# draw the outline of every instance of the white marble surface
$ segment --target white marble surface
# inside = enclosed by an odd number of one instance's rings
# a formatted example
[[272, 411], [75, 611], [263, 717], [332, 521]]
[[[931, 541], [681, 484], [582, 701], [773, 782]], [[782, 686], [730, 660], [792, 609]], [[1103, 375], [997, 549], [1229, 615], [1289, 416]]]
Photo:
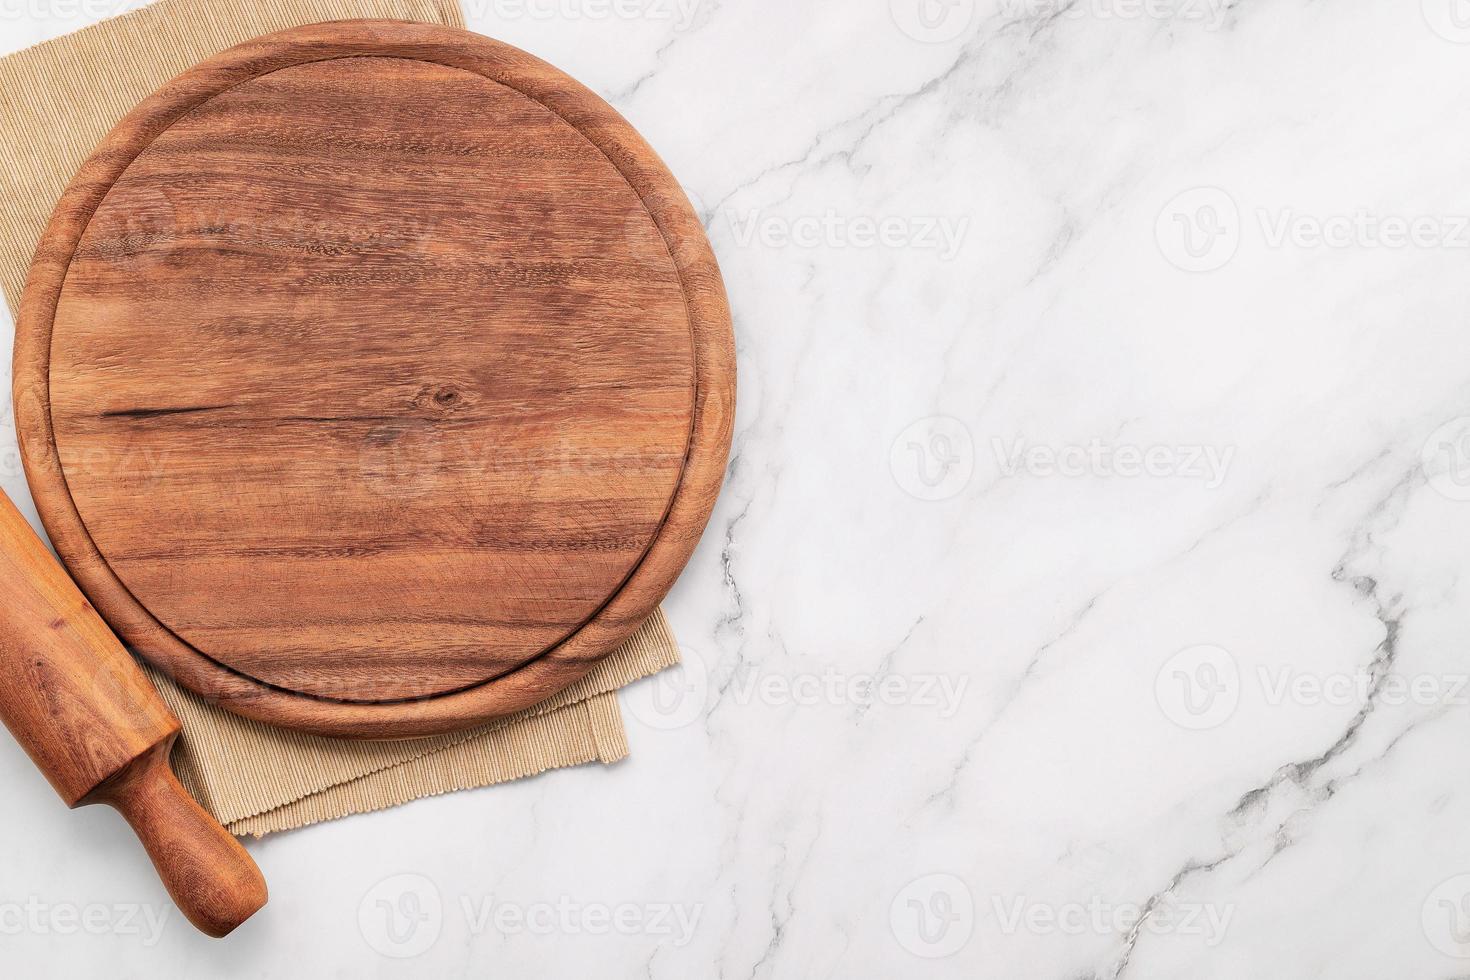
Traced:
[[[643, 130], [703, 207], [737, 315], [741, 404], [730, 480], [708, 536], [668, 606], [693, 666], [680, 683], [645, 684], [626, 697], [633, 758], [611, 769], [570, 771], [309, 829], [251, 845], [273, 888], [270, 908], [225, 942], [205, 941], [179, 920], [121, 822], [103, 810], [67, 814], [11, 742], [0, 743], [0, 778], [9, 789], [0, 863], [0, 961], [12, 976], [487, 977], [1446, 978], [1470, 973], [1470, 511], [1470, 189], [1470, 5], [1459, 0], [1074, 0], [738, 0], [471, 0], [472, 26], [549, 58], [606, 96]], [[5, 50], [72, 28], [96, 12], [79, 0], [48, 21], [39, 0], [0, 0]], [[25, 499], [7, 432], [4, 487]]]

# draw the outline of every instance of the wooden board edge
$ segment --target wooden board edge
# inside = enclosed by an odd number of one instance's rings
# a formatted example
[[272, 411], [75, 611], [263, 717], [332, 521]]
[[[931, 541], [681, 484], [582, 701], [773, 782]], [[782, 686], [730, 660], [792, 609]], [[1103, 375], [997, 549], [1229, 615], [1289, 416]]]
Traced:
[[[669, 592], [704, 532], [724, 477], [733, 432], [735, 360], [732, 320], [720, 271], [699, 218], [659, 156], [611, 105], [561, 71], [511, 45], [455, 28], [398, 21], [337, 21], [285, 30], [232, 48], [187, 71], [142, 103], [108, 135], [65, 192], [37, 248], [16, 324], [13, 397], [23, 464], [38, 511], [58, 553], [95, 607], [136, 653], [189, 689], [226, 710], [261, 721], [319, 735], [364, 738], [424, 737], [464, 729], [529, 708], [582, 677], [637, 629]], [[683, 284], [695, 350], [695, 404], [685, 469], [662, 526], [624, 584], [592, 618], [561, 643], [511, 672], [462, 691], [416, 701], [375, 704], [342, 703], [275, 688], [219, 663], [175, 636], [138, 602], [102, 556], [89, 534], [68, 489], [51, 426], [49, 380], [52, 325], [72, 255], [93, 214], [114, 182], [157, 136], [188, 112], [241, 81], [294, 65], [359, 56], [407, 57], [476, 72], [542, 104], [583, 133], [628, 180], [663, 235]]]

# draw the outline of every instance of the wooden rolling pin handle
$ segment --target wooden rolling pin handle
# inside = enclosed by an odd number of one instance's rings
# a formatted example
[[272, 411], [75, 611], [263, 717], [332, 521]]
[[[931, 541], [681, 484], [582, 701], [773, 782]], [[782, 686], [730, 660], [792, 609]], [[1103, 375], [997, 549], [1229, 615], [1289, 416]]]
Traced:
[[197, 928], [211, 937], [223, 938], [266, 904], [268, 896], [264, 877], [239, 842], [199, 806], [178, 781], [167, 762], [173, 738], [138, 759], [94, 791], [84, 802], [108, 804], [118, 810], [133, 828], [178, 907]]
[[167, 765], [181, 727], [139, 667], [4, 494], [0, 492], [0, 717], [69, 807], [103, 802], [119, 810], [132, 826], [180, 909], [200, 930], [216, 938], [227, 934], [265, 904], [267, 892], [262, 876], [244, 849], [185, 792]]

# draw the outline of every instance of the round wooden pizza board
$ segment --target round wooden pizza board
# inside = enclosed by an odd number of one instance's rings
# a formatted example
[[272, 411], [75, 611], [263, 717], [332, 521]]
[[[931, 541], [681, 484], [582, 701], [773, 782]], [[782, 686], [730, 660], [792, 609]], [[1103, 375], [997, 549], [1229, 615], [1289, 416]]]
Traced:
[[69, 187], [39, 247], [16, 331], [16, 412], [31, 489], [56, 548], [93, 603], [136, 651], [187, 687], [245, 716], [315, 733], [376, 738], [419, 736], [461, 729], [531, 706], [581, 677], [653, 612], [682, 570], [709, 518], [727, 461], [734, 401], [734, 344], [722, 282], [699, 219], [657, 155], [608, 104], [554, 68], [514, 48], [464, 31], [398, 22], [346, 21], [284, 31], [227, 51], [184, 74], [137, 108], [108, 137]]

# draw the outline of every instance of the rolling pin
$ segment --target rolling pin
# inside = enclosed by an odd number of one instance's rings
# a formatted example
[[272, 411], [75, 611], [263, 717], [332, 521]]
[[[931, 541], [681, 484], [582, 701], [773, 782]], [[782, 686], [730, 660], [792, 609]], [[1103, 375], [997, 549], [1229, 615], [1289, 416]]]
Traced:
[[176, 904], [197, 928], [215, 938], [226, 936], [267, 902], [267, 887], [260, 872], [241, 844], [191, 798], [171, 771], [167, 760], [181, 727], [138, 666], [7, 497], [0, 492], [0, 718], [70, 808], [103, 802], [118, 810], [138, 835]]

